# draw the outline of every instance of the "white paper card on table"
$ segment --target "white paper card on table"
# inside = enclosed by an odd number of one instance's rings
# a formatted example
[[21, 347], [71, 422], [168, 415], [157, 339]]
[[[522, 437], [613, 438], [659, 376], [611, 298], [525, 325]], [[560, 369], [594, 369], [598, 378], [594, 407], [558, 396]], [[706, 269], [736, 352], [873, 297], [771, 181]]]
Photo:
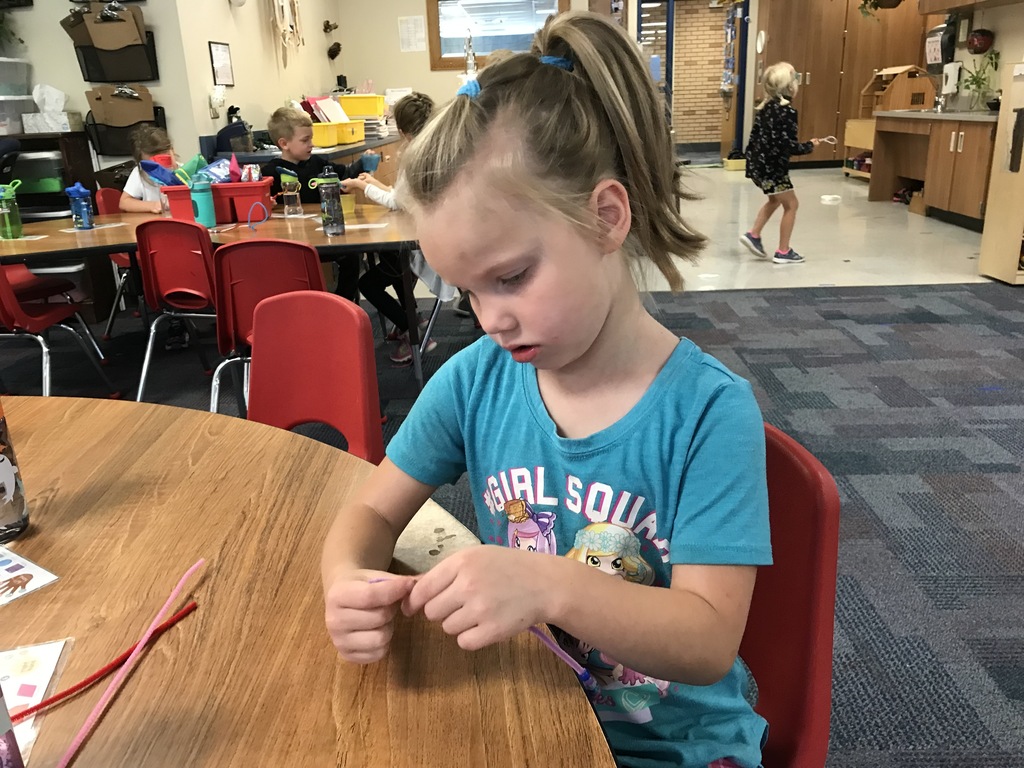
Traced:
[[0, 607], [59, 579], [56, 575], [4, 547], [0, 547]]
[[[51, 694], [55, 679], [58, 675], [62, 655], [66, 647], [70, 647], [68, 639], [0, 651], [0, 683], [6, 703], [12, 717], [29, 708], [38, 704]], [[25, 762], [29, 764], [30, 754], [38, 732], [35, 714], [14, 726], [15, 737]]]
[[70, 228], [58, 230], [63, 233], [72, 233], [87, 232], [93, 230], [97, 230], [109, 228], [125, 226], [123, 222], [112, 223], [96, 224], [90, 229], [82, 229]]
[[308, 219], [319, 218], [321, 214], [317, 213], [303, 214], [295, 216], [286, 216], [282, 213], [271, 214], [271, 218], [278, 219]]
[[45, 239], [49, 236], [45, 235], [24, 235], [21, 237], [15, 239], [19, 240], [23, 240], [28, 241]]

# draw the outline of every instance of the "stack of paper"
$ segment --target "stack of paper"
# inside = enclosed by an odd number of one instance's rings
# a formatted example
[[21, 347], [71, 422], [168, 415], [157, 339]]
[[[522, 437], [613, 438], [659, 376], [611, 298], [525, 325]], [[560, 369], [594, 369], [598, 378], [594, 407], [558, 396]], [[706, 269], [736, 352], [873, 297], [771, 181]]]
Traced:
[[384, 118], [367, 118], [364, 121], [365, 139], [369, 140], [386, 138], [390, 132], [389, 126]]

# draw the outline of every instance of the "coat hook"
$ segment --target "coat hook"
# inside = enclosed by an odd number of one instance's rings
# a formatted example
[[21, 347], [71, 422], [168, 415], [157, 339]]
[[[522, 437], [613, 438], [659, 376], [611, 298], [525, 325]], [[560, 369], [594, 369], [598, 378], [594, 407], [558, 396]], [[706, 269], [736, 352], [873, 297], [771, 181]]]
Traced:
[[333, 23], [329, 20], [325, 20], [323, 23], [323, 30], [325, 34], [329, 34], [340, 27], [337, 23]]

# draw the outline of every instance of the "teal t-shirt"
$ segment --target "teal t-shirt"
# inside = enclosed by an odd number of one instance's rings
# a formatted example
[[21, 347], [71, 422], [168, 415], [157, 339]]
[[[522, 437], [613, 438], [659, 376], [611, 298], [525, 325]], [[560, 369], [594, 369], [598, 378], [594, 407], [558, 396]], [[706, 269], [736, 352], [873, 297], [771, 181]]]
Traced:
[[[771, 564], [763, 422], [750, 386], [688, 340], [682, 339], [641, 400], [619, 422], [583, 439], [560, 438], [540, 396], [534, 367], [513, 362], [510, 354], [485, 337], [454, 356], [433, 376], [387, 449], [388, 457], [408, 475], [431, 486], [454, 482], [468, 472], [482, 542], [574, 558], [615, 576], [656, 588], [670, 586], [673, 564], [729, 564], [762, 565]], [[767, 724], [748, 704], [750, 679], [739, 658], [722, 681], [706, 687], [653, 679], [631, 669], [555, 627], [558, 642], [589, 670], [602, 688], [592, 703], [619, 764], [633, 768], [676, 766], [703, 768], [718, 758], [730, 758], [744, 768], [758, 767]]]

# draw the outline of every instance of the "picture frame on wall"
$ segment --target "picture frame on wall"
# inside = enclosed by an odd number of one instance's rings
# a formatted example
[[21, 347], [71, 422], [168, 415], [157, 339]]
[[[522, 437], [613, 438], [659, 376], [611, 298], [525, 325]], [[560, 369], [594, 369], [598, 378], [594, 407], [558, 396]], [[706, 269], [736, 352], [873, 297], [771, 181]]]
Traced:
[[973, 12], [965, 11], [957, 12], [956, 23], [956, 45], [959, 47], [966, 47], [969, 35], [973, 28]]
[[209, 41], [209, 46], [214, 85], [234, 86], [234, 77], [229, 44], [225, 43]]

